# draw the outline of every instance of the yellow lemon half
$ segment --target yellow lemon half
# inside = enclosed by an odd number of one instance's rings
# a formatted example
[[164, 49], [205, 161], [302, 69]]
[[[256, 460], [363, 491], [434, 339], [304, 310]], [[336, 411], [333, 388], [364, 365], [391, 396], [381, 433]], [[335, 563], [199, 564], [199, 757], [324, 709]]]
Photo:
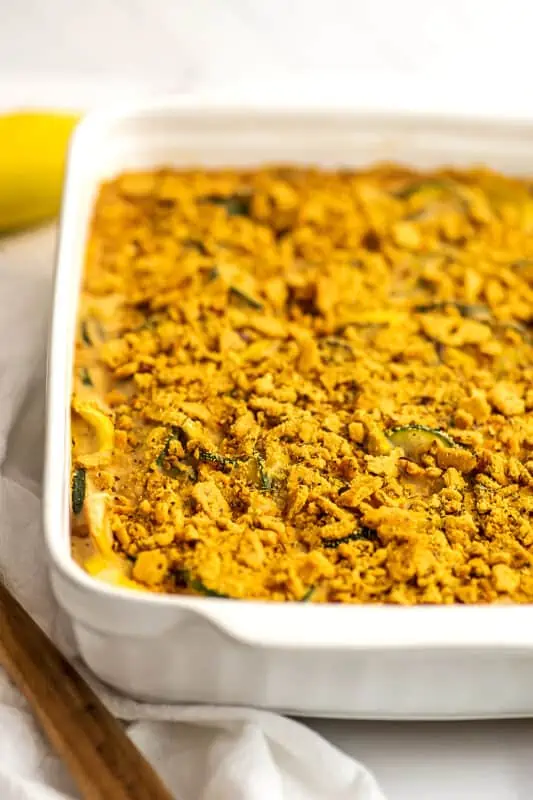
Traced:
[[79, 119], [78, 115], [65, 113], [34, 111], [21, 111], [0, 116], [0, 235], [25, 228], [52, 218], [58, 213], [60, 203], [67, 145], [72, 132]]

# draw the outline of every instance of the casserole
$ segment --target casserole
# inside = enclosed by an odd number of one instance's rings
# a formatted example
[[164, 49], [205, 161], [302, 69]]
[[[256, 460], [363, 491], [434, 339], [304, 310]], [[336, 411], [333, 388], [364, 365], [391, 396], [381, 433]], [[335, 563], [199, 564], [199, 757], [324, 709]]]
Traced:
[[163, 702], [215, 702], [251, 704], [290, 712], [333, 716], [430, 717], [529, 714], [533, 709], [533, 695], [527, 679], [533, 641], [528, 629], [531, 612], [528, 606], [384, 608], [265, 604], [183, 596], [147, 595], [96, 583], [71, 560], [68, 517], [70, 431], [68, 415], [77, 296], [90, 215], [99, 181], [120, 171], [161, 165], [246, 166], [267, 162], [314, 163], [327, 167], [356, 166], [384, 160], [404, 162], [426, 169], [445, 163], [467, 165], [481, 161], [496, 169], [515, 173], [525, 169], [530, 126], [476, 119], [336, 110], [214, 107], [182, 101], [88, 118], [74, 136], [67, 179], [59, 247], [49, 369], [47, 449], [44, 504], [46, 536], [52, 564], [52, 582], [59, 602], [70, 615], [82, 658], [102, 680], [136, 697]]

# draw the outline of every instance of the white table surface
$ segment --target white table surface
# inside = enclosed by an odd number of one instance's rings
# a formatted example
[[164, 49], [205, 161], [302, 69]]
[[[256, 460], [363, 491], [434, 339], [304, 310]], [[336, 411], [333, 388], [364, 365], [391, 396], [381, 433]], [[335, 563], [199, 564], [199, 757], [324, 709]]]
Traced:
[[[446, 2], [414, 0], [228, 0], [96, 0], [84, 4], [69, 0], [2, 0], [0, 31], [0, 106], [34, 99], [43, 87], [42, 101], [47, 102], [60, 82], [82, 102], [94, 102], [117, 93], [137, 93], [154, 87], [160, 90], [202, 90], [258, 78], [263, 82], [280, 72], [295, 81], [319, 81], [333, 87], [374, 80], [394, 72], [396, 82], [436, 78], [464, 103], [476, 91], [507, 99], [512, 95], [524, 104], [533, 103], [528, 80], [533, 62], [533, 5], [526, 0], [450, 0]], [[529, 800], [533, 795], [533, 723], [522, 721], [471, 723], [390, 723], [313, 720], [310, 725], [367, 764], [376, 774], [389, 800]]]

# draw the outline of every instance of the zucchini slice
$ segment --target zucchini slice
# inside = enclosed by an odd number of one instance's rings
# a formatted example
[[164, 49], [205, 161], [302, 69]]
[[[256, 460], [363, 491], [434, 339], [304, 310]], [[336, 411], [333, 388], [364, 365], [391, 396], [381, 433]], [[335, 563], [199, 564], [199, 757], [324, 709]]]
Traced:
[[83, 342], [88, 346], [92, 346], [92, 341], [89, 332], [87, 321], [83, 320], [80, 326], [80, 334]]
[[219, 206], [224, 208], [229, 217], [237, 216], [250, 217], [252, 201], [252, 195], [245, 193], [235, 193], [228, 195], [207, 195], [201, 198], [200, 201], [207, 204]]
[[273, 486], [273, 481], [271, 477], [267, 471], [265, 461], [263, 457], [257, 452], [254, 457], [256, 462], [258, 475], [259, 479], [259, 487], [261, 491], [267, 492], [272, 490]]
[[251, 308], [258, 310], [263, 310], [263, 304], [251, 296], [234, 286], [231, 286], [229, 290], [231, 295], [239, 301]]
[[406, 200], [412, 196], [424, 190], [443, 191], [447, 189], [449, 190], [451, 185], [449, 181], [431, 178], [410, 181], [394, 191], [393, 194], [397, 199]]
[[520, 335], [520, 336], [526, 343], [531, 344], [532, 337], [530, 331], [527, 326], [517, 321], [510, 320], [508, 321], [501, 321], [495, 326], [502, 331], [511, 330]]
[[188, 569], [178, 568], [174, 570], [174, 576], [177, 587], [189, 589], [196, 594], [201, 594], [205, 597], [223, 597], [230, 600], [232, 599], [229, 594], [224, 594], [206, 586], [204, 582], [190, 573]]
[[86, 318], [81, 321], [80, 326], [80, 335], [83, 342], [86, 346], [91, 346], [99, 341], [105, 341], [105, 332], [101, 324], [93, 318]]
[[206, 586], [200, 579], [187, 576], [186, 581], [188, 588], [195, 592], [195, 593], [210, 597], [216, 597], [221, 598], [230, 599], [229, 595], [219, 592]]
[[185, 238], [181, 243], [184, 248], [200, 253], [202, 255], [209, 255], [209, 251], [201, 240], [192, 238]]
[[72, 504], [72, 510], [75, 515], [77, 515], [82, 511], [84, 503], [86, 490], [86, 470], [83, 468], [79, 468], [74, 471], [72, 482], [72, 494], [71, 498]]
[[202, 449], [201, 449], [198, 454], [199, 461], [207, 463], [211, 463], [215, 466], [225, 471], [237, 465], [242, 459], [231, 457], [222, 456], [216, 453]]
[[451, 301], [444, 301], [414, 306], [414, 310], [419, 313], [443, 312], [448, 308], [452, 307], [456, 309], [462, 317], [482, 321], [489, 321], [492, 319], [490, 310], [487, 306], [479, 304], [467, 304]]
[[220, 276], [220, 272], [217, 266], [212, 266], [209, 270], [207, 274], [207, 279], [208, 283], [217, 280]]
[[193, 592], [204, 596], [231, 599], [229, 595], [217, 591], [206, 586], [201, 579], [192, 575], [187, 569], [178, 568], [174, 570], [174, 575], [176, 582], [176, 586], [183, 588], [187, 588]]
[[197, 475], [196, 470], [190, 462], [190, 456], [186, 461], [183, 466], [169, 466], [167, 460], [169, 453], [170, 445], [172, 441], [179, 441], [185, 449], [187, 438], [182, 428], [173, 426], [163, 448], [157, 457], [155, 463], [159, 470], [164, 474], [172, 478], [187, 477], [192, 481], [197, 481]]
[[82, 384], [89, 387], [93, 387], [93, 385], [94, 385], [89, 372], [87, 368], [83, 367], [85, 368], [81, 368], [80, 373], [80, 377]]
[[349, 341], [340, 337], [331, 335], [325, 337], [320, 340], [319, 344], [327, 346], [333, 348], [339, 348], [352, 352], [352, 346]]
[[322, 546], [328, 549], [335, 549], [341, 544], [352, 541], [358, 541], [363, 540], [376, 542], [378, 539], [376, 531], [366, 526], [361, 527], [361, 528], [346, 536], [338, 538], [324, 538], [320, 541]]
[[440, 430], [421, 425], [412, 424], [410, 425], [397, 427], [389, 430], [386, 435], [391, 444], [395, 447], [401, 447], [407, 457], [416, 460], [421, 456], [430, 450], [435, 442], [445, 447], [450, 448], [456, 447], [457, 443], [447, 434]]

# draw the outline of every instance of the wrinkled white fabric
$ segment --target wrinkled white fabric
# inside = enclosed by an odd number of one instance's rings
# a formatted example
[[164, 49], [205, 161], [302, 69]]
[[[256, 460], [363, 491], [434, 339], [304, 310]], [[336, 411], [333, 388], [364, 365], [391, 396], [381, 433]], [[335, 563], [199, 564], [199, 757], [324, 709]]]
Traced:
[[[147, 706], [114, 695], [102, 686], [97, 688], [115, 714], [129, 723], [129, 734], [153, 762], [178, 800], [383, 800], [383, 795], [368, 770], [301, 723], [273, 714], [251, 709], [231, 708]], [[47, 230], [2, 242], [0, 252], [0, 569], [7, 584], [39, 623], [55, 638], [60, 634], [62, 646], [68, 645], [59, 613], [48, 584], [40, 509], [40, 486], [43, 447], [45, 350], [51, 297], [54, 230]], [[0, 671], [0, 800], [42, 800], [77, 796], [70, 779], [41, 736], [23, 700]]]

